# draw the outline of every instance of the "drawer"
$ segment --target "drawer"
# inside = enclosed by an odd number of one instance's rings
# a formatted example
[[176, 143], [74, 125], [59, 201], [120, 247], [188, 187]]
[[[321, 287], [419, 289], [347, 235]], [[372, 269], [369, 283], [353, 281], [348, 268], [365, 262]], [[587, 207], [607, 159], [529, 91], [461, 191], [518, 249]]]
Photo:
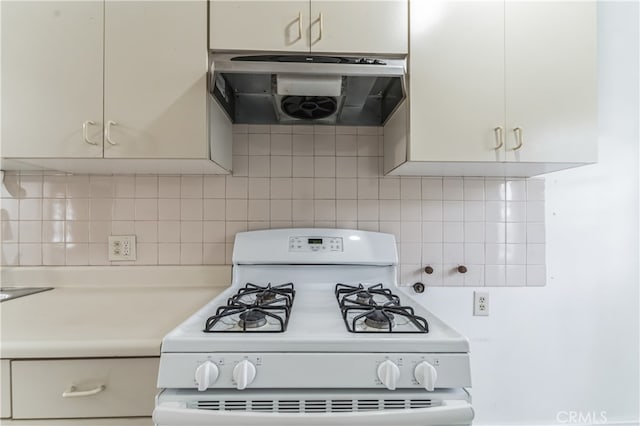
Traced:
[[15, 361], [11, 362], [12, 392], [12, 413], [14, 419], [105, 417], [150, 416], [154, 406], [154, 397], [157, 392], [156, 385], [159, 358], [123, 358]]

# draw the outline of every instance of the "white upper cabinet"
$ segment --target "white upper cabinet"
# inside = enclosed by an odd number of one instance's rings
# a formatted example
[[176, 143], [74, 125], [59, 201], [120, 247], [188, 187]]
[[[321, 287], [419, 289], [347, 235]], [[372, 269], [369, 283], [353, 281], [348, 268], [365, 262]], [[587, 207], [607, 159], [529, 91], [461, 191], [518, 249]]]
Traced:
[[1, 39], [2, 45], [2, 120], [0, 152], [4, 158], [25, 156], [41, 158], [54, 157], [79, 158], [102, 157], [103, 59], [103, 4], [99, 2], [61, 2], [3, 1], [1, 5], [2, 11]]
[[437, 175], [529, 176], [597, 161], [596, 36], [596, 2], [426, 2], [415, 0], [410, 2], [409, 109], [407, 116], [408, 140], [385, 134], [385, 153], [385, 172], [393, 174]]
[[356, 1], [319, 0], [303, 1], [246, 1], [210, 0], [210, 35], [209, 48], [218, 51], [244, 50], [251, 51], [370, 54], [406, 54], [408, 50], [408, 0]]

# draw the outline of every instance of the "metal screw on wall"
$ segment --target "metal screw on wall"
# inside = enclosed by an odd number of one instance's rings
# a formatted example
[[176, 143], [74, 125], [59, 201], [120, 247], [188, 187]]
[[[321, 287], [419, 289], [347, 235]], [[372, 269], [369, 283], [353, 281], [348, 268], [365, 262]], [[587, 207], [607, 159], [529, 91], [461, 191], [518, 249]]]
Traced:
[[424, 269], [424, 271], [425, 273], [431, 275], [429, 274], [433, 274], [434, 270], [433, 267], [429, 266], [426, 266]]
[[461, 265], [457, 267], [457, 271], [462, 274], [466, 273], [468, 269], [467, 268], [466, 266], [462, 265]]

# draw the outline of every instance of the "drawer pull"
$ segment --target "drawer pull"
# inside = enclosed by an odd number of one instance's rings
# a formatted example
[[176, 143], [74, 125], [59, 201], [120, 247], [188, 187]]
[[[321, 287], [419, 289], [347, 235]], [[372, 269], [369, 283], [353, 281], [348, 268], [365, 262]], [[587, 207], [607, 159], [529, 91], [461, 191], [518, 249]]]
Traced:
[[63, 392], [62, 396], [63, 398], [78, 397], [83, 397], [95, 395], [105, 390], [107, 386], [101, 385], [93, 389], [85, 391], [77, 391], [75, 386], [72, 385], [67, 391]]

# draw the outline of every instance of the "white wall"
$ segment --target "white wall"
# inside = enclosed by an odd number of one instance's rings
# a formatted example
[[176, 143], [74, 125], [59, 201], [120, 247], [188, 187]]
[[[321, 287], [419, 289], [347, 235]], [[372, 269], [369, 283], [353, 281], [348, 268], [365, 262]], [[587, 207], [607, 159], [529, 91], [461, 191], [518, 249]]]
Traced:
[[608, 423], [638, 424], [639, 398], [639, 317], [638, 230], [639, 164], [638, 100], [639, 4], [635, 2], [602, 2], [599, 8], [599, 47], [600, 159], [597, 165], [547, 175], [547, 243], [548, 286], [541, 288], [489, 288], [491, 316], [487, 317], [472, 317], [472, 289], [431, 288], [421, 296], [426, 305], [469, 337], [472, 351], [473, 391], [477, 424], [567, 424], [569, 410], [582, 415], [582, 425], [590, 414], [597, 424], [603, 411]]

